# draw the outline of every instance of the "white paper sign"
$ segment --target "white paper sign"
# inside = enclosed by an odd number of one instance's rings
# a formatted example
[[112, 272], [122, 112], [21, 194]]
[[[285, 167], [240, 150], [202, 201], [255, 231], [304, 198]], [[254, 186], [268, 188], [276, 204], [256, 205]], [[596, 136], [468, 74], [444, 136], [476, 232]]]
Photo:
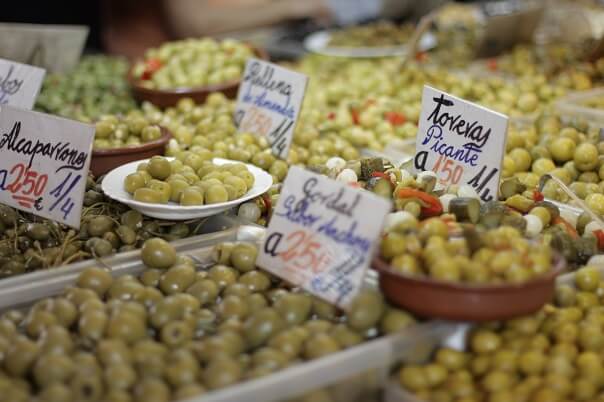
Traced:
[[4, 105], [8, 105], [26, 109], [32, 109], [41, 87], [45, 74], [45, 70], [40, 68], [3, 59], [0, 59], [0, 106]]
[[371, 260], [376, 243], [380, 238], [381, 228], [386, 215], [391, 209], [390, 201], [364, 190], [354, 188], [293, 165], [290, 169], [268, 227], [266, 237], [257, 260], [259, 266], [303, 288], [313, 294], [341, 307], [346, 308], [361, 286], [365, 272]]
[[235, 120], [239, 127], [239, 131], [251, 132], [266, 137], [275, 155], [283, 159], [287, 158], [304, 97], [308, 80], [308, 77], [303, 74], [289, 70], [271, 63], [252, 58], [247, 63], [239, 89], [235, 113]]
[[89, 27], [77, 25], [54, 25], [10, 23], [0, 23], [0, 57], [11, 60], [41, 67], [53, 73], [62, 73], [68, 71], [77, 64], [81, 56], [89, 31]]
[[485, 202], [497, 198], [502, 161], [504, 156], [508, 118], [504, 115], [424, 85], [421, 111], [416, 142], [416, 154], [414, 160], [414, 166], [417, 171], [434, 171], [439, 178], [438, 185], [443, 186], [470, 184]]
[[94, 126], [42, 113], [23, 110], [3, 105], [0, 109], [0, 202], [31, 213], [63, 223], [75, 228], [79, 228], [85, 188], [91, 157], [92, 145], [95, 131]]

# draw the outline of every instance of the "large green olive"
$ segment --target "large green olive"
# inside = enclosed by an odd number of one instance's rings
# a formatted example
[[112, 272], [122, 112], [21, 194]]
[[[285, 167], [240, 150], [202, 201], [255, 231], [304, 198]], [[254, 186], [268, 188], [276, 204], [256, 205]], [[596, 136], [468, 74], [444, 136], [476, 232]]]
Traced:
[[141, 252], [141, 256], [144, 264], [150, 268], [165, 269], [169, 268], [176, 263], [176, 252], [173, 246], [164, 240], [159, 238], [153, 238], [146, 241], [143, 245]]

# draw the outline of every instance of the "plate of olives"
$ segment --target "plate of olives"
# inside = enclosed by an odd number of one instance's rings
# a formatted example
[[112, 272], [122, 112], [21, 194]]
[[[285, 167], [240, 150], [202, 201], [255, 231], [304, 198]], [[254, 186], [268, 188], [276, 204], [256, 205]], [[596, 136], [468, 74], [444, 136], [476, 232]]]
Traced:
[[116, 168], [107, 174], [102, 183], [102, 188], [107, 196], [153, 218], [172, 220], [185, 220], [212, 216], [261, 195], [269, 190], [273, 182], [272, 176], [256, 166], [226, 159], [216, 158], [200, 162], [186, 160], [182, 162], [177, 159], [157, 156], [148, 159], [132, 162]]

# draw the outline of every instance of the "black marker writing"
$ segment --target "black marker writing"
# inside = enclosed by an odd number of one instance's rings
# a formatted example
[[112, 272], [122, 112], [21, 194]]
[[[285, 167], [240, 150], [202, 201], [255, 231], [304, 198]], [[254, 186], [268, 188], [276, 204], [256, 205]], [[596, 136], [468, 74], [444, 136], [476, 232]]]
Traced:
[[64, 169], [79, 170], [83, 169], [89, 153], [71, 147], [71, 143], [67, 142], [59, 142], [54, 144], [47, 142], [43, 142], [38, 139], [34, 140], [23, 138], [19, 138], [21, 129], [21, 122], [17, 121], [13, 126], [10, 133], [3, 133], [0, 142], [0, 150], [6, 149], [6, 150], [25, 155], [29, 157], [28, 168], [30, 168], [36, 156], [40, 155], [65, 163], [56, 170], [56, 172], [60, 171]]

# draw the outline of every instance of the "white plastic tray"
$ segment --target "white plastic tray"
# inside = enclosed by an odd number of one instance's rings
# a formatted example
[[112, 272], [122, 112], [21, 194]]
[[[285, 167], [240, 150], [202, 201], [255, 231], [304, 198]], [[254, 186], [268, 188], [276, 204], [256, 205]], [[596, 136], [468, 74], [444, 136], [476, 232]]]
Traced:
[[[42, 297], [50, 296], [58, 293], [66, 286], [74, 282], [81, 271], [89, 267], [99, 266], [100, 262], [94, 259], [90, 259], [80, 262], [46, 270], [40, 270], [30, 273], [0, 280], [0, 310], [30, 302]], [[172, 243], [179, 252], [185, 252], [210, 246], [224, 241], [241, 240], [253, 240], [263, 235], [264, 229], [258, 226], [247, 224], [242, 226], [242, 220], [236, 217], [220, 215], [208, 219], [204, 224], [207, 233], [179, 240]], [[100, 259], [105, 264], [113, 268], [115, 276], [142, 271], [143, 267], [140, 261], [140, 249], [118, 254]]]

